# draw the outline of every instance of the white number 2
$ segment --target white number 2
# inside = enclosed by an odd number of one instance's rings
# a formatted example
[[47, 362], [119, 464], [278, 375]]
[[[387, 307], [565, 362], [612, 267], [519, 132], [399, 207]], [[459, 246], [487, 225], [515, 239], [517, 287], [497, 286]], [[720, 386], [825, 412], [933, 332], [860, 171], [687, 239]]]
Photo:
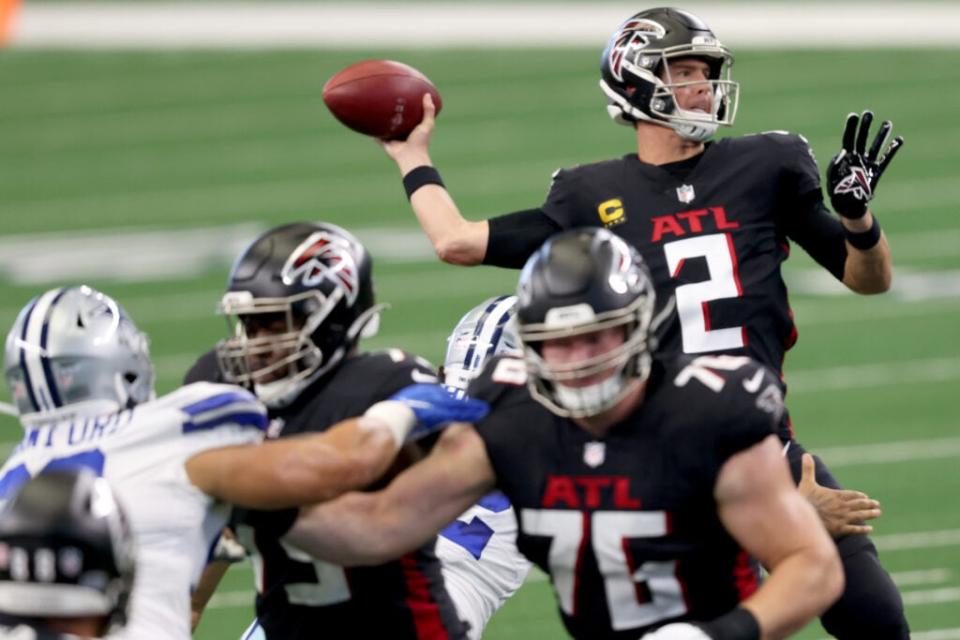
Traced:
[[711, 234], [666, 243], [664, 247], [668, 268], [673, 277], [677, 276], [684, 260], [705, 257], [710, 278], [706, 281], [677, 286], [675, 292], [677, 310], [681, 326], [683, 349], [684, 353], [703, 353], [745, 347], [744, 326], [716, 329], [711, 329], [707, 302], [716, 300], [743, 296], [737, 271], [737, 262], [733, 247], [732, 237], [728, 234]]
[[[598, 567], [604, 579], [605, 592], [613, 630], [623, 630], [649, 625], [661, 620], [682, 615], [687, 611], [680, 583], [675, 574], [676, 561], [647, 561], [633, 569], [633, 559], [627, 556], [626, 539], [665, 536], [668, 532], [666, 513], [661, 511], [639, 512], [615, 511], [597, 511], [590, 515], [591, 540]], [[524, 509], [520, 512], [523, 532], [552, 538], [548, 558], [553, 583], [561, 608], [569, 615], [574, 615], [577, 578], [576, 572], [588, 515], [577, 511]], [[650, 602], [638, 602], [636, 584], [645, 584], [651, 595]]]

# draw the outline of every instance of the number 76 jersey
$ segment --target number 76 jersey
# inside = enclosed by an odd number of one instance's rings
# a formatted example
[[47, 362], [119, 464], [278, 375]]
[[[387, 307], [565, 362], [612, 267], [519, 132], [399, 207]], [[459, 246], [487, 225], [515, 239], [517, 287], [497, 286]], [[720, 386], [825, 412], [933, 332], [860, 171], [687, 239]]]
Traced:
[[558, 417], [533, 400], [523, 383], [524, 362], [512, 358], [495, 360], [469, 390], [471, 396], [492, 403], [492, 412], [477, 427], [496, 475], [498, 488], [505, 493], [517, 512], [519, 527], [517, 545], [520, 552], [550, 575], [560, 612], [569, 634], [577, 638], [635, 640], [652, 627], [679, 620], [709, 620], [728, 611], [758, 588], [758, 569], [726, 531], [718, 516], [713, 486], [725, 460], [774, 434], [782, 407], [780, 387], [771, 373], [744, 357], [708, 356], [695, 359], [683, 356], [673, 361], [656, 361], [643, 403], [602, 438], [593, 437], [569, 419]]

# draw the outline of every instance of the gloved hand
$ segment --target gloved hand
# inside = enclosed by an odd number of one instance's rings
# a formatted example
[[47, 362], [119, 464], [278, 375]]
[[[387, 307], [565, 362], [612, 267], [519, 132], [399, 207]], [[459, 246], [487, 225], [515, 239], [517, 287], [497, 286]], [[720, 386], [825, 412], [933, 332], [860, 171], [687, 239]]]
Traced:
[[476, 423], [483, 419], [490, 411], [489, 403], [467, 397], [458, 398], [440, 384], [421, 383], [405, 387], [388, 399], [403, 403], [412, 410], [417, 420], [417, 424], [407, 436], [407, 441], [413, 441], [435, 432], [447, 424], [454, 422]]
[[865, 154], [866, 143], [873, 117], [872, 111], [865, 110], [861, 116], [851, 112], [847, 117], [843, 136], [842, 149], [831, 161], [827, 169], [828, 190], [833, 208], [840, 216], [850, 219], [859, 219], [866, 213], [867, 205], [872, 199], [881, 176], [903, 143], [903, 138], [899, 136], [892, 141], [885, 155], [880, 155], [889, 136], [892, 126], [891, 121], [884, 121], [868, 153]]
[[641, 640], [711, 640], [711, 637], [701, 628], [693, 624], [687, 623], [671, 623], [643, 635]]

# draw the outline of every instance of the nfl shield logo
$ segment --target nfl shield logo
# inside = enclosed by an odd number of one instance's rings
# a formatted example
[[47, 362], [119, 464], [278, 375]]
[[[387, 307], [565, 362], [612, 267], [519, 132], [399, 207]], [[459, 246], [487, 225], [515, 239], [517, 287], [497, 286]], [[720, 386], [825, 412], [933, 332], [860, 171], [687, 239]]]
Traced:
[[679, 201], [685, 203], [689, 203], [693, 201], [696, 196], [692, 185], [686, 185], [686, 184], [677, 188], [676, 190]]
[[583, 459], [585, 464], [592, 468], [596, 468], [603, 464], [605, 460], [605, 442], [592, 441], [585, 444]]

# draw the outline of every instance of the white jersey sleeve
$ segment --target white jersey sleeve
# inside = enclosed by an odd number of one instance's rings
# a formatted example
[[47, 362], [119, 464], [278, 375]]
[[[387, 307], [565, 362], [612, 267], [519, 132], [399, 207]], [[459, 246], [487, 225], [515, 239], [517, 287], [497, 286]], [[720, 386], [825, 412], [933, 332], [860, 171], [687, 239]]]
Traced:
[[460, 617], [470, 625], [469, 637], [473, 640], [479, 639], [487, 623], [500, 606], [521, 587], [532, 564], [516, 549], [517, 520], [514, 511], [503, 493], [496, 492], [487, 495], [442, 531], [437, 539], [436, 554], [441, 561], [444, 583]]
[[238, 387], [199, 382], [121, 413], [32, 426], [0, 472], [0, 501], [31, 476], [48, 469], [82, 466], [89, 467], [108, 480], [129, 516], [137, 544], [137, 569], [129, 623], [121, 638], [189, 639], [189, 595], [205, 564], [211, 547], [225, 524], [229, 508], [198, 490], [189, 480], [184, 465], [190, 457], [207, 449], [260, 442], [267, 423], [266, 410], [250, 393]]

